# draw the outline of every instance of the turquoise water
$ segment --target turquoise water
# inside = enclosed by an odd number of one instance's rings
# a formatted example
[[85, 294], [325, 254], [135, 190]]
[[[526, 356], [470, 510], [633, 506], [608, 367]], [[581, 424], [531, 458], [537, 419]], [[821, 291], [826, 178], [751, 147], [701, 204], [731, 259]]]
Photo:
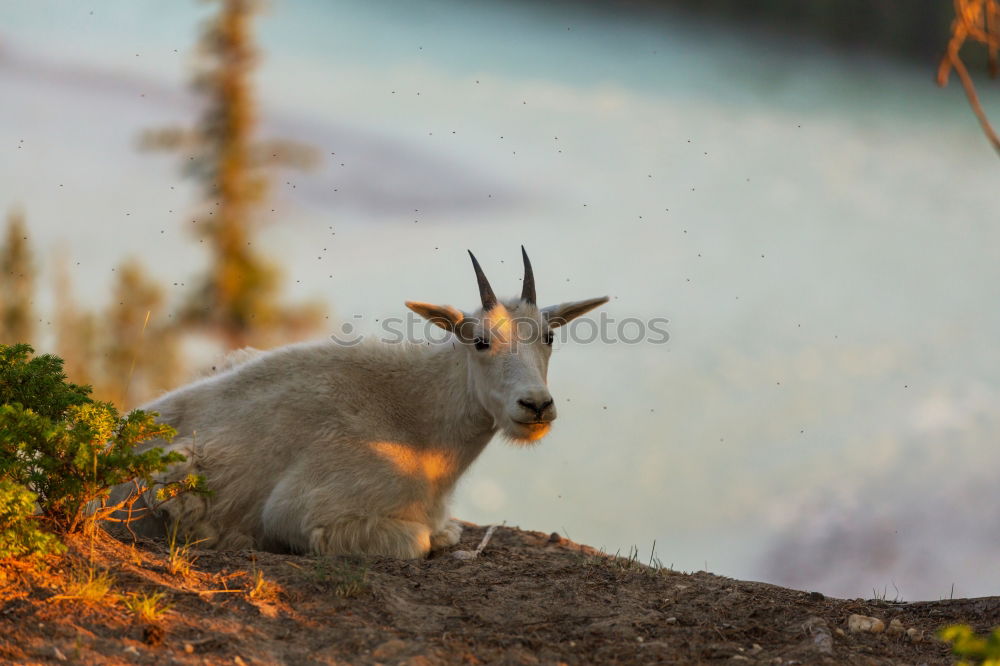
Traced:
[[[994, 484], [1000, 391], [1000, 261], [1000, 169], [957, 88], [939, 90], [931, 84], [932, 67], [913, 69], [667, 17], [651, 20], [502, 3], [274, 3], [260, 22], [265, 59], [258, 79], [264, 133], [308, 141], [326, 157], [313, 173], [278, 173], [266, 243], [286, 266], [290, 297], [322, 298], [342, 320], [364, 314], [363, 326], [402, 312], [406, 298], [474, 306], [476, 292], [464, 249], [474, 249], [498, 291], [517, 293], [521, 242], [534, 260], [540, 299], [548, 302], [609, 294], [608, 316], [670, 319], [667, 345], [564, 344], [549, 373], [561, 416], [551, 437], [530, 451], [492, 444], [457, 491], [456, 516], [560, 533], [609, 550], [652, 549], [665, 565], [790, 584], [844, 596], [868, 596], [874, 588], [912, 598], [997, 594]], [[81, 262], [74, 275], [81, 298], [98, 303], [119, 260], [151, 245], [150, 269], [177, 292], [205, 260], [183, 224], [195, 201], [174, 157], [137, 152], [136, 135], [145, 128], [189, 121], [198, 108], [184, 84], [201, 3], [105, 2], [8, 2], [0, 2], [0, 95], [14, 103], [0, 104], [0, 205], [21, 202], [42, 248], [62, 246]]]

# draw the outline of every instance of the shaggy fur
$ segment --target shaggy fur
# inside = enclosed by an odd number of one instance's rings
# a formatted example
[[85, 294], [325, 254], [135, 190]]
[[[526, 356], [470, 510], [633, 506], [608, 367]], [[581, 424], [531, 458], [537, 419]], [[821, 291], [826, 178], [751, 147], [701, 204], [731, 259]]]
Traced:
[[[485, 320], [460, 334], [455, 325], [468, 317], [451, 308], [448, 315], [457, 321], [434, 321], [455, 333], [446, 343], [428, 345], [396, 345], [368, 342], [350, 348], [328, 341], [287, 346], [268, 352], [242, 351], [213, 374], [167, 394], [142, 408], [156, 412], [179, 433], [168, 448], [183, 453], [188, 460], [169, 470], [162, 480], [175, 480], [192, 473], [204, 474], [211, 496], [183, 495], [167, 502], [136, 526], [144, 534], [162, 533], [163, 525], [175, 521], [186, 538], [200, 541], [201, 547], [304, 552], [319, 554], [376, 554], [412, 559], [458, 542], [461, 527], [448, 517], [447, 504], [456, 482], [500, 428], [514, 441], [531, 441], [544, 435], [556, 414], [544, 382], [551, 348], [542, 341], [514, 344], [496, 334], [489, 350], [476, 349], [472, 339], [487, 334], [485, 326], [500, 317], [531, 317], [542, 327], [559, 325], [606, 300], [595, 299], [542, 310], [521, 301], [502, 304], [489, 313], [476, 313]], [[439, 306], [408, 304], [415, 311], [440, 318]], [[549, 405], [526, 416], [525, 399]], [[122, 487], [113, 499], [121, 499], [129, 491]]]

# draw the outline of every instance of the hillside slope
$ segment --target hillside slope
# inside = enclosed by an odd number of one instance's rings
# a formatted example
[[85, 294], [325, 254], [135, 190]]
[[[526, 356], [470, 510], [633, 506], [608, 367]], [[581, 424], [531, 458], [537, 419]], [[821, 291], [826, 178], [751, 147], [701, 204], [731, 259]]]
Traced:
[[[306, 557], [263, 553], [198, 551], [189, 572], [169, 573], [168, 548], [160, 542], [129, 546], [107, 538], [76, 541], [48, 574], [8, 565], [0, 571], [0, 661], [18, 663], [334, 664], [541, 663], [700, 663], [722, 660], [756, 663], [917, 664], [950, 663], [947, 647], [930, 636], [936, 628], [954, 621], [968, 622], [981, 630], [1000, 624], [1000, 597], [905, 604], [835, 599], [760, 583], [738, 581], [706, 573], [683, 574], [605, 555], [557, 536], [500, 527], [478, 558], [461, 561], [444, 552], [426, 561]], [[888, 625], [895, 618], [925, 635], [917, 642], [905, 634], [848, 632], [846, 621], [851, 614], [875, 615]], [[72, 598], [71, 578], [108, 569], [116, 581], [109, 595], [90, 601]], [[126, 601], [132, 595], [162, 592], [171, 609], [153, 620], [139, 620]], [[475, 550], [486, 529], [469, 525], [458, 549]]]

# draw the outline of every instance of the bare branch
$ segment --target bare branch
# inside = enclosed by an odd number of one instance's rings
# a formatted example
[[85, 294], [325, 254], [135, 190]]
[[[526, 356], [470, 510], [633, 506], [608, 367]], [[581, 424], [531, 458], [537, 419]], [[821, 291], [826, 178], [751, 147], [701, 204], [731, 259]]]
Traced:
[[955, 10], [956, 16], [952, 24], [952, 34], [945, 54], [942, 59], [938, 69], [937, 82], [940, 87], [947, 85], [951, 69], [957, 73], [967, 96], [969, 103], [979, 122], [984, 133], [996, 151], [1000, 155], [1000, 137], [993, 128], [982, 106], [971, 77], [960, 56], [961, 47], [969, 38], [986, 46], [988, 51], [990, 75], [995, 77], [997, 72], [997, 53], [1000, 48], [1000, 34], [996, 31], [1000, 20], [1000, 5], [997, 0], [955, 0]]

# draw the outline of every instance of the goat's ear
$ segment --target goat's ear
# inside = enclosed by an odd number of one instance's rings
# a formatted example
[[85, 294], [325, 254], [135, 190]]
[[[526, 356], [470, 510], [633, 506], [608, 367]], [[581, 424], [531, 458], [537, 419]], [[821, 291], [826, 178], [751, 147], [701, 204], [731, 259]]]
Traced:
[[453, 306], [445, 305], [437, 305], [421, 302], [406, 301], [405, 306], [430, 322], [444, 329], [455, 333], [464, 318], [464, 314]]
[[608, 297], [601, 297], [584, 300], [562, 303], [557, 305], [549, 306], [542, 309], [542, 314], [549, 327], [554, 328], [561, 326], [605, 303], [609, 301]]

